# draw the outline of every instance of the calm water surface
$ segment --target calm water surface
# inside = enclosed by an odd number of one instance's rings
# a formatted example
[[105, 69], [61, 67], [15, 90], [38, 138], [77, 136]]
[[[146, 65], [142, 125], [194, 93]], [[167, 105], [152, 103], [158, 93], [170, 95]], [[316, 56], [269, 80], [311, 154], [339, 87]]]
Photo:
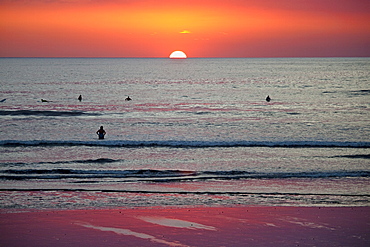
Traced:
[[[369, 155], [370, 141], [369, 119], [370, 96], [370, 58], [296, 58], [274, 59], [190, 59], [182, 60], [160, 59], [30, 59], [0, 59], [0, 119], [2, 128], [0, 142], [0, 205], [4, 208], [73, 208], [163, 205], [320, 205], [356, 206], [370, 205]], [[107, 132], [106, 139], [98, 140], [95, 133], [102, 124]], [[268, 94], [272, 98], [270, 102], [264, 101]], [[124, 101], [128, 95], [133, 101]], [[82, 94], [82, 101], [76, 99]]]

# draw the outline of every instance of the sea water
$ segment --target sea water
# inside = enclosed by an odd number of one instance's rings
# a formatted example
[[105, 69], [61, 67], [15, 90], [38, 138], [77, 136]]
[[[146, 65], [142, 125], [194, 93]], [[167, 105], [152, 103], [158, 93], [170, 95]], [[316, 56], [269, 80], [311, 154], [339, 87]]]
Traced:
[[[370, 131], [369, 127], [370, 93], [370, 58], [265, 58], [225, 59], [192, 58], [177, 60], [168, 59], [42, 58], [1, 58], [0, 63], [0, 118], [1, 126], [0, 149], [0, 208], [86, 208], [185, 205], [240, 205], [369, 206], [370, 202]], [[95, 132], [103, 125], [107, 133], [104, 140], [99, 140]], [[271, 99], [270, 103], [265, 100], [268, 94]], [[129, 96], [132, 101], [124, 101]]]

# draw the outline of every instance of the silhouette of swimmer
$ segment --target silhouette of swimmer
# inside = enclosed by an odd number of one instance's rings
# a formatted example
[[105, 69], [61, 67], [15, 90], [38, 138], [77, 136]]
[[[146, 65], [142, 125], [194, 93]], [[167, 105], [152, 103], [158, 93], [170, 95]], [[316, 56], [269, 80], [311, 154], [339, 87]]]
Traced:
[[50, 102], [48, 100], [42, 99], [41, 98], [41, 102]]
[[269, 102], [271, 101], [271, 99], [269, 95], [266, 97], [266, 101]]
[[81, 94], [78, 98], [79, 101], [82, 101], [82, 96]]
[[99, 139], [104, 139], [104, 137], [106, 133], [104, 129], [103, 130], [103, 126], [99, 127], [101, 128], [95, 133], [99, 136]]
[[129, 96], [124, 100], [127, 101], [131, 101], [132, 100]]

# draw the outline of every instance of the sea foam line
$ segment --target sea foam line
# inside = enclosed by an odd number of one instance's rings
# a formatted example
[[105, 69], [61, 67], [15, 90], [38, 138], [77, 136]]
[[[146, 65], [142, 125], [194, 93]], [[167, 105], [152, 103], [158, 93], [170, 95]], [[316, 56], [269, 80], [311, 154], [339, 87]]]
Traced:
[[355, 194], [333, 193], [316, 193], [294, 192], [262, 192], [240, 191], [166, 191], [144, 190], [136, 190], [102, 189], [89, 189], [75, 188], [71, 189], [67, 188], [8, 188], [6, 189], [0, 188], [0, 192], [57, 192], [93, 192], [112, 193], [145, 194], [149, 194], [188, 195], [227, 195], [234, 196], [265, 195], [278, 196], [282, 195], [303, 196], [330, 196], [353, 197], [370, 197], [370, 194]]
[[193, 181], [216, 180], [228, 180], [251, 179], [280, 179], [303, 178], [333, 178], [356, 177], [362, 177], [366, 178], [370, 177], [370, 171], [355, 171], [351, 172], [347, 171], [305, 172], [301, 172], [293, 173], [289, 172], [275, 173], [263, 173], [244, 171], [198, 171], [164, 170], [153, 170], [149, 169], [145, 170], [91, 170], [59, 169], [11, 169], [9, 170], [2, 170], [0, 173], [0, 179], [5, 180], [13, 180], [52, 179], [56, 180], [69, 178], [70, 179], [78, 179], [73, 183], [84, 183], [88, 182], [93, 183], [101, 182], [102, 179], [118, 179], [119, 183], [130, 182], [157, 182], [166, 183], [170, 182]]

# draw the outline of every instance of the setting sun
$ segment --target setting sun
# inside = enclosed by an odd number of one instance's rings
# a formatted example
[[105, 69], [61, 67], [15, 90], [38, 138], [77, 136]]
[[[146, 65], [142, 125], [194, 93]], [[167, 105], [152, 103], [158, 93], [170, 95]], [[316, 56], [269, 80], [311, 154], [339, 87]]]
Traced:
[[172, 52], [170, 56], [169, 57], [169, 58], [174, 59], [183, 59], [187, 58], [187, 55], [182, 51], [176, 51]]

